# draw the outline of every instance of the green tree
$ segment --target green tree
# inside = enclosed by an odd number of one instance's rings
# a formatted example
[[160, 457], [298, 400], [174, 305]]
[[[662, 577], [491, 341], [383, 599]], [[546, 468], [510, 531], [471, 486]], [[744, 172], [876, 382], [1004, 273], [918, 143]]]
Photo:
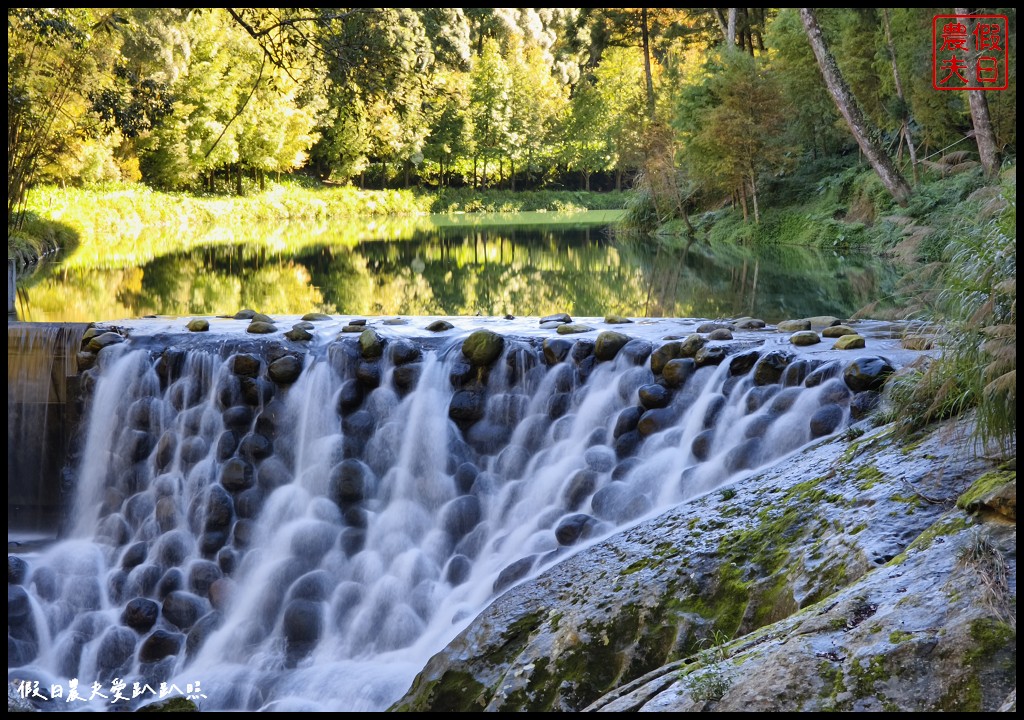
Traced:
[[29, 188], [36, 182], [43, 167], [58, 160], [75, 141], [88, 136], [93, 121], [86, 91], [103, 83], [105, 70], [112, 61], [115, 47], [110, 41], [115, 14], [80, 8], [11, 8], [8, 15], [8, 223], [16, 222]]
[[459, 161], [471, 155], [471, 125], [465, 109], [469, 104], [469, 91], [470, 77], [468, 72], [444, 70], [435, 75], [432, 95], [433, 99], [428, 109], [432, 114], [431, 131], [424, 144], [424, 156], [428, 164], [437, 166], [436, 176], [439, 186], [449, 185]]
[[562, 157], [568, 169], [580, 173], [586, 190], [590, 190], [591, 177], [596, 172], [604, 172], [613, 167], [613, 160], [604, 123], [606, 116], [604, 103], [600, 92], [594, 84], [584, 77], [575, 87], [570, 103], [570, 110], [563, 131]]
[[471, 84], [469, 114], [472, 122], [474, 146], [473, 165], [474, 187], [478, 184], [487, 185], [489, 161], [497, 159], [510, 144], [511, 100], [512, 83], [511, 74], [496, 40], [489, 38], [484, 40], [481, 54], [475, 58], [471, 72]]
[[554, 155], [555, 134], [567, 107], [568, 89], [552, 75], [551, 66], [542, 48], [534, 44], [524, 47], [522, 43], [514, 42], [509, 53], [509, 129], [505, 153], [510, 161], [511, 190], [516, 190], [516, 170], [525, 170], [530, 176], [541, 174], [546, 159]]
[[766, 32], [766, 42], [774, 51], [769, 60], [769, 70], [779, 86], [790, 116], [783, 130], [788, 143], [802, 147], [815, 158], [835, 153], [844, 145], [849, 143], [849, 135], [823, 81], [798, 13], [795, 9], [783, 9], [769, 22]]
[[621, 189], [623, 174], [637, 170], [643, 162], [646, 132], [648, 125], [645, 84], [646, 74], [642, 52], [637, 48], [625, 48], [613, 47], [606, 51], [594, 72], [596, 87], [603, 105], [602, 122], [616, 177], [616, 189]]
[[755, 223], [760, 221], [759, 176], [764, 173], [774, 173], [786, 167], [793, 149], [784, 144], [785, 110], [780, 89], [760, 62], [744, 53], [723, 52], [718, 61], [712, 61], [700, 105], [690, 109], [688, 122], [680, 126], [684, 133], [683, 156], [692, 176], [706, 188], [737, 193], [747, 218], [746, 197], [752, 198]]

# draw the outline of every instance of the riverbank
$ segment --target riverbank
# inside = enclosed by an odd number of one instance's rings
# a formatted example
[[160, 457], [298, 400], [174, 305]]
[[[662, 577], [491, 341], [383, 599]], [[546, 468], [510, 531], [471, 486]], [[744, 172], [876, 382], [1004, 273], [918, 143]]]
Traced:
[[933, 426], [910, 440], [898, 440], [893, 428], [869, 419], [774, 465], [610, 537], [504, 593], [427, 665], [392, 711], [807, 712], [836, 711], [1015, 711], [1016, 674], [1015, 629], [1016, 548], [1015, 535], [1015, 458], [998, 466], [970, 451], [970, 416]]

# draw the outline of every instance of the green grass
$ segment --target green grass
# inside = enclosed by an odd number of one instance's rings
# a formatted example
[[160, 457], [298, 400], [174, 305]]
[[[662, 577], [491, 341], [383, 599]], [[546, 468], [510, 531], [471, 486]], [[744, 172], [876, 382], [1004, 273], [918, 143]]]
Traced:
[[935, 296], [928, 301], [932, 322], [944, 326], [939, 339], [941, 354], [927, 367], [902, 374], [887, 386], [895, 417], [908, 434], [931, 422], [976, 410], [975, 439], [983, 452], [1016, 456], [1016, 241], [1015, 174], [1007, 172], [1002, 190], [1005, 208], [993, 217], [986, 211], [961, 220], [950, 229], [951, 241], [945, 246], [941, 261], [937, 263], [938, 285], [920, 291]]

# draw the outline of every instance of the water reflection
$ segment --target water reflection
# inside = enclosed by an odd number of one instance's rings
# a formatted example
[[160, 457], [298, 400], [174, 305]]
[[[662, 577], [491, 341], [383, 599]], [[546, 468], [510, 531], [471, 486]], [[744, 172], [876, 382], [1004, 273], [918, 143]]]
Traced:
[[60, 263], [44, 264], [23, 282], [18, 301], [19, 319], [30, 321], [112, 320], [149, 315], [214, 315], [249, 307], [271, 314], [298, 314], [310, 311], [362, 315], [541, 315], [562, 311], [585, 317], [614, 313], [628, 316], [717, 317], [753, 315], [772, 323], [790, 317], [826, 314], [845, 316], [892, 291], [897, 273], [879, 259], [786, 246], [757, 249], [696, 244], [682, 252], [654, 248], [651, 243], [612, 239], [609, 213], [581, 213], [569, 216], [524, 214], [511, 219], [452, 216], [406, 219], [396, 222], [217, 226], [185, 241], [168, 230], [109, 240], [104, 252], [86, 245]]

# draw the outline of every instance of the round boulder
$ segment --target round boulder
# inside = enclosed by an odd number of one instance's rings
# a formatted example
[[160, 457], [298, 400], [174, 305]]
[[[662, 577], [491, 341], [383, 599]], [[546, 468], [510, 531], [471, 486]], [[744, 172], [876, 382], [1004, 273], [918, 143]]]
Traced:
[[498, 358], [504, 348], [504, 337], [497, 333], [486, 329], [479, 329], [470, 334], [463, 343], [462, 352], [466, 359], [475, 367], [487, 367]]
[[887, 379], [895, 370], [888, 361], [880, 357], [862, 357], [854, 360], [846, 366], [843, 372], [843, 378], [849, 388], [857, 393], [867, 390], [878, 391], [883, 387]]

